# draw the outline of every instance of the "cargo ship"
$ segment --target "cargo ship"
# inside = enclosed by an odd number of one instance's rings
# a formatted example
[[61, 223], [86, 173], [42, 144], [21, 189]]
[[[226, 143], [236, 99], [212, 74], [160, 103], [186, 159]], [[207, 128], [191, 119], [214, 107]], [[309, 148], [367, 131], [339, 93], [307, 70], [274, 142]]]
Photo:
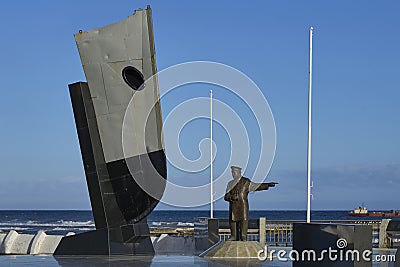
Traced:
[[392, 210], [388, 211], [367, 211], [369, 210], [365, 207], [361, 207], [361, 206], [357, 208], [356, 207], [353, 211], [349, 211], [348, 214], [348, 215], [358, 217], [400, 217], [400, 211], [396, 210], [397, 211]]

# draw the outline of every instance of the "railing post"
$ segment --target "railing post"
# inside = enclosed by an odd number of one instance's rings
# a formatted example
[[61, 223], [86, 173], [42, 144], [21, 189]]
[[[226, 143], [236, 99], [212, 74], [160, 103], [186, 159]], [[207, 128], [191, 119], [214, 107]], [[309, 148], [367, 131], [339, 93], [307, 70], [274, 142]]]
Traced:
[[386, 230], [389, 223], [391, 219], [382, 219], [381, 223], [379, 227], [379, 248], [387, 248], [389, 244], [387, 244], [387, 234]]
[[259, 241], [262, 246], [265, 246], [266, 244], [266, 218], [264, 217], [260, 217], [259, 220]]
[[213, 246], [214, 244], [218, 243], [219, 239], [219, 220], [217, 219], [208, 219], [208, 241], [209, 247]]

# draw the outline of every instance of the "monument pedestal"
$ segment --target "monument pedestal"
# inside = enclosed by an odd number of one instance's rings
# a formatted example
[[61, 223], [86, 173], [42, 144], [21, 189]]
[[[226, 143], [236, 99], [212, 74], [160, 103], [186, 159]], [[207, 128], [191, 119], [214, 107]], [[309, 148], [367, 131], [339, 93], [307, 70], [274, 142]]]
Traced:
[[[255, 241], [221, 241], [219, 242], [199, 255], [202, 257], [210, 259], [228, 260], [232, 260], [243, 259], [248, 260], [250, 259], [259, 260], [259, 251], [264, 249], [260, 243]], [[263, 256], [264, 254], [260, 255]]]
[[394, 267], [400, 267], [400, 248], [398, 248], [395, 255], [395, 260]]

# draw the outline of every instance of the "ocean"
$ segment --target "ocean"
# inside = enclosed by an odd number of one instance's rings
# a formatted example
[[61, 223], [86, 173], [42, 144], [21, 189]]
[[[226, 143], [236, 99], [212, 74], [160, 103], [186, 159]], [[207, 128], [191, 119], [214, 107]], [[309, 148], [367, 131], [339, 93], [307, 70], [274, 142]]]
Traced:
[[[53, 210], [0, 210], [0, 232], [7, 232], [11, 230], [15, 230], [20, 233], [34, 234], [39, 230], [43, 230], [48, 234], [64, 235], [70, 232], [78, 233], [95, 229], [94, 220], [91, 211], [85, 211], [63, 210], [59, 211]], [[149, 227], [157, 228], [174, 227], [194, 227], [194, 218], [205, 217], [209, 217], [209, 211], [167, 210], [155, 210], [148, 217], [148, 223]], [[250, 211], [250, 219], [256, 219], [260, 217], [265, 217], [269, 220], [306, 220], [306, 211]], [[365, 220], [365, 218], [356, 218], [347, 215], [347, 211], [313, 211], [311, 215], [312, 220]], [[214, 211], [214, 218], [228, 218], [228, 211]], [[378, 220], [381, 218], [376, 218], [373, 220]]]

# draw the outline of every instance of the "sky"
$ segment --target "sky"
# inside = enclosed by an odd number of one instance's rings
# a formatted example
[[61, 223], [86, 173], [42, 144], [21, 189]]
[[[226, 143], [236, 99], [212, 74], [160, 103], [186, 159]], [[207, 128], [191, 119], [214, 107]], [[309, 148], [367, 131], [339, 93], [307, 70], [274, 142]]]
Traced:
[[[400, 126], [398, 117], [400, 113], [400, 22], [399, 1], [159, 1], [87, 1], [6, 1], [0, 10], [1, 39], [0, 88], [0, 167], [0, 209], [91, 209], [68, 90], [68, 83], [86, 80], [83, 71], [73, 36], [80, 30], [89, 30], [122, 20], [132, 14], [134, 10], [150, 4], [152, 8], [158, 70], [189, 61], [213, 61], [228, 65], [241, 71], [256, 83], [268, 101], [274, 117], [276, 128], [276, 149], [275, 158], [266, 180], [279, 182], [278, 186], [266, 192], [256, 192], [249, 197], [250, 209], [302, 210], [306, 208], [308, 60], [308, 28], [314, 26], [313, 77], [312, 210], [350, 210], [363, 203], [370, 209], [400, 209], [400, 202], [397, 197], [400, 181]], [[208, 120], [199, 119], [185, 125], [178, 140], [185, 156], [191, 159], [199, 158], [198, 141], [208, 137]], [[161, 100], [164, 119], [181, 101], [196, 97], [208, 97], [209, 85], [186, 85]], [[213, 87], [215, 99], [229, 103], [247, 123], [246, 128], [251, 135], [258, 136], [250, 117], [252, 111], [223, 88]], [[216, 176], [222, 171], [232, 145], [227, 142], [228, 137], [222, 126], [215, 123], [215, 142], [218, 148], [215, 161]], [[208, 182], [207, 169], [202, 173], [187, 175], [169, 166], [168, 175], [171, 181], [192, 186]], [[251, 144], [249, 168], [244, 173], [252, 179], [260, 141], [254, 136]], [[227, 203], [219, 199], [215, 205], [216, 209], [227, 209]], [[176, 207], [160, 204], [156, 209], [175, 209]]]

